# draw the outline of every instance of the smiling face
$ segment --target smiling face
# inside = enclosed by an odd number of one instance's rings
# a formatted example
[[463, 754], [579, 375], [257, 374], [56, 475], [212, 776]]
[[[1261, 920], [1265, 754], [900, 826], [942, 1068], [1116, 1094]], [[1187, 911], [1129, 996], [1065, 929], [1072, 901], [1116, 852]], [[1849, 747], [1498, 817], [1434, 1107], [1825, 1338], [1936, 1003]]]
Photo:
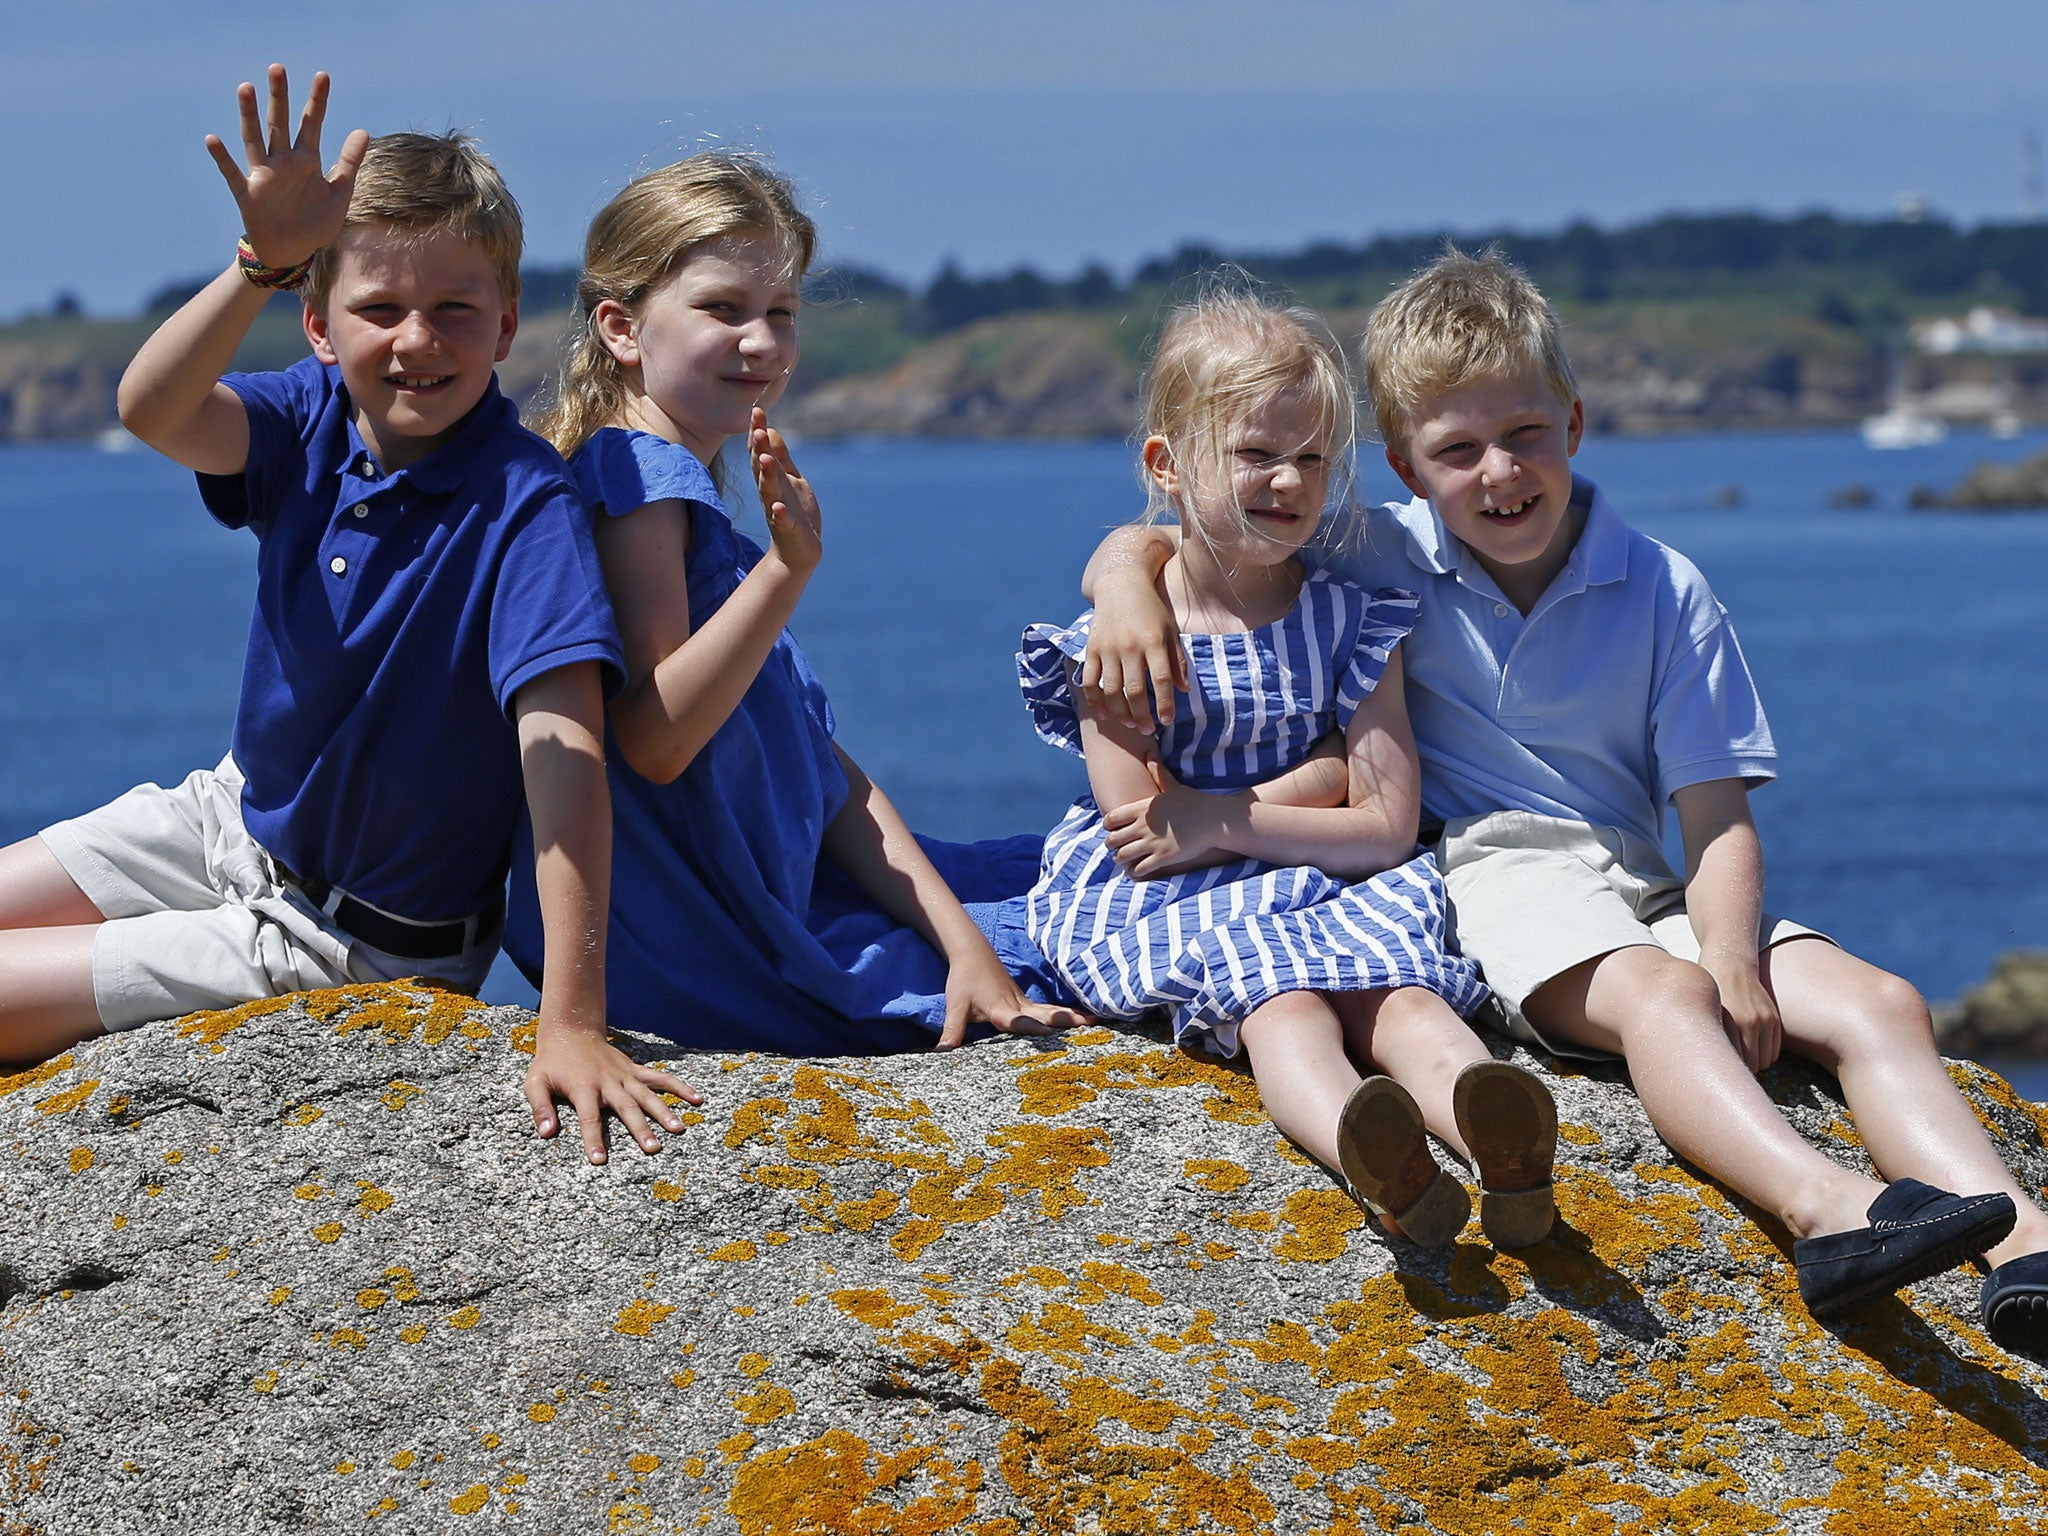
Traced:
[[304, 311], [304, 327], [316, 357], [340, 367], [363, 441], [387, 472], [416, 462], [450, 439], [490, 387], [494, 365], [508, 354], [517, 325], [517, 304], [504, 301], [490, 255], [458, 234], [404, 235], [374, 224], [346, 228], [337, 246], [333, 279], [324, 305]]
[[1215, 440], [1224, 462], [1188, 473], [1177, 463], [1165, 437], [1148, 438], [1144, 448], [1146, 466], [1184, 521], [1225, 563], [1235, 566], [1272, 566], [1294, 555], [1316, 530], [1328, 497], [1331, 472], [1329, 426], [1316, 402], [1303, 390], [1290, 390], [1274, 396], [1223, 427]]
[[799, 280], [779, 246], [764, 235], [741, 233], [705, 242], [634, 307], [603, 300], [591, 314], [601, 339], [625, 373], [628, 389], [624, 423], [683, 445], [708, 465], [728, 437], [746, 429], [752, 407], [771, 408], [780, 398], [798, 359]]
[[1579, 400], [1562, 401], [1534, 369], [1477, 381], [1426, 401], [1410, 421], [1404, 451], [1388, 446], [1387, 461], [1412, 492], [1429, 500], [1447, 527], [1471, 552], [1507, 596], [1526, 612], [1567, 561], [1580, 529], [1571, 509], [1573, 479], [1570, 462], [1583, 436], [1583, 410]]

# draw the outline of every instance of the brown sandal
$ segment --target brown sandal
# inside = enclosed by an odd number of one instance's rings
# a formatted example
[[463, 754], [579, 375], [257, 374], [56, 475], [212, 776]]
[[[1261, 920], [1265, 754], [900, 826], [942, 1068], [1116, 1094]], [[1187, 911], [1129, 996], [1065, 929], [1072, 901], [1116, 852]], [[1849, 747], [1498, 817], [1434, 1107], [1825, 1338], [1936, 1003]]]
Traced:
[[1480, 1215], [1484, 1235], [1498, 1249], [1522, 1248], [1539, 1242], [1551, 1231], [1556, 1215], [1552, 1181], [1557, 1139], [1557, 1116], [1553, 1098], [1544, 1083], [1526, 1069], [1504, 1062], [1491, 1060], [1467, 1064], [1454, 1084], [1453, 1107], [1459, 1131], [1471, 1152], [1481, 1188]]
[[1390, 1215], [1405, 1237], [1423, 1247], [1438, 1247], [1452, 1242], [1463, 1229], [1471, 1213], [1471, 1201], [1463, 1186], [1438, 1165], [1430, 1149], [1422, 1115], [1410, 1094], [1390, 1077], [1374, 1076], [1361, 1083], [1350, 1095], [1340, 1115], [1338, 1137], [1341, 1171], [1355, 1197], [1378, 1214]]

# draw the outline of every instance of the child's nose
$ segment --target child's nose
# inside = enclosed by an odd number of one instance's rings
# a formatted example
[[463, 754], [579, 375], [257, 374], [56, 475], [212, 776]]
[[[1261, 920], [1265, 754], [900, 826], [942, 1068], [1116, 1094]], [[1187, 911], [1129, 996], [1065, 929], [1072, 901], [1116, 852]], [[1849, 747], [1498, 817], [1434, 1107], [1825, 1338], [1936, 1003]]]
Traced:
[[401, 321], [394, 339], [394, 345], [402, 350], [411, 351], [428, 350], [434, 345], [436, 338], [431, 322], [426, 315], [418, 311], [412, 311]]
[[1488, 448], [1482, 459], [1482, 475], [1489, 483], [1498, 483], [1513, 479], [1519, 472], [1519, 462], [1505, 446], [1496, 444]]

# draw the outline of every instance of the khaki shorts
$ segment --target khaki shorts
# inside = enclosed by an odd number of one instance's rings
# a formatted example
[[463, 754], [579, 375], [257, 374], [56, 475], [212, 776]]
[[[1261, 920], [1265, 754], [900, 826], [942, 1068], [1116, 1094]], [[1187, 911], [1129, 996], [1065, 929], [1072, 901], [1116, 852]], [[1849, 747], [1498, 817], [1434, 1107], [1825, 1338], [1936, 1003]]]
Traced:
[[274, 859], [246, 833], [239, 807], [243, 778], [230, 758], [214, 769], [194, 772], [173, 790], [145, 783], [95, 811], [43, 830], [41, 840], [106, 920], [96, 931], [91, 954], [95, 1000], [103, 1027], [113, 1030], [296, 991], [430, 974], [470, 991], [481, 984], [497, 949], [495, 931], [451, 958], [424, 961], [388, 954], [342, 932], [299, 891], [281, 881]]
[[[1596, 1048], [1548, 1040], [1529, 1023], [1521, 1007], [1540, 986], [1578, 965], [1622, 948], [1647, 944], [1694, 963], [1701, 953], [1686, 911], [1683, 883], [1664, 868], [1641, 874], [1624, 864], [1622, 835], [1613, 829], [1514, 810], [1451, 821], [1435, 850], [1451, 909], [1451, 933], [1462, 952], [1478, 963], [1498, 1005], [1500, 1028], [1513, 1037], [1555, 1054], [1606, 1060], [1613, 1056]], [[1760, 950], [1797, 938], [1827, 935], [1766, 913], [1760, 919]]]

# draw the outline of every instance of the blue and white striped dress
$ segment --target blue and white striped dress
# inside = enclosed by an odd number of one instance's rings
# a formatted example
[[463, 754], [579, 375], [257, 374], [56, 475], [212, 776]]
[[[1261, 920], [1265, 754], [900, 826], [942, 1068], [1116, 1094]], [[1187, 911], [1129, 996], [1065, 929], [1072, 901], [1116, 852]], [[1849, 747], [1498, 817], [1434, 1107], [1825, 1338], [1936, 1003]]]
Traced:
[[[1028, 898], [1026, 929], [1088, 1007], [1102, 1016], [1127, 1018], [1169, 1009], [1178, 1040], [1235, 1056], [1241, 1020], [1268, 1000], [1292, 990], [1370, 991], [1418, 984], [1436, 992], [1464, 1016], [1487, 996], [1473, 963], [1446, 950], [1446, 900], [1437, 868], [1427, 853], [1365, 880], [1348, 882], [1311, 867], [1280, 867], [1247, 859], [1175, 876], [1136, 881], [1122, 872], [1105, 844], [1102, 817], [1092, 797], [1083, 796], [1046, 839], [1041, 877]], [[1419, 599], [1396, 588], [1371, 593], [1319, 570], [1308, 574], [1293, 610], [1274, 624], [1244, 633], [1186, 635], [1192, 692], [1179, 695], [1174, 723], [1159, 733], [1160, 760], [1181, 783], [1208, 791], [1239, 791], [1299, 765], [1322, 736], [1343, 728], [1380, 679], [1393, 649], [1414, 626]], [[1038, 735], [1055, 746], [1081, 753], [1075, 688], [1092, 614], [1069, 628], [1035, 625], [1026, 630], [1018, 659], [1021, 686]]]

